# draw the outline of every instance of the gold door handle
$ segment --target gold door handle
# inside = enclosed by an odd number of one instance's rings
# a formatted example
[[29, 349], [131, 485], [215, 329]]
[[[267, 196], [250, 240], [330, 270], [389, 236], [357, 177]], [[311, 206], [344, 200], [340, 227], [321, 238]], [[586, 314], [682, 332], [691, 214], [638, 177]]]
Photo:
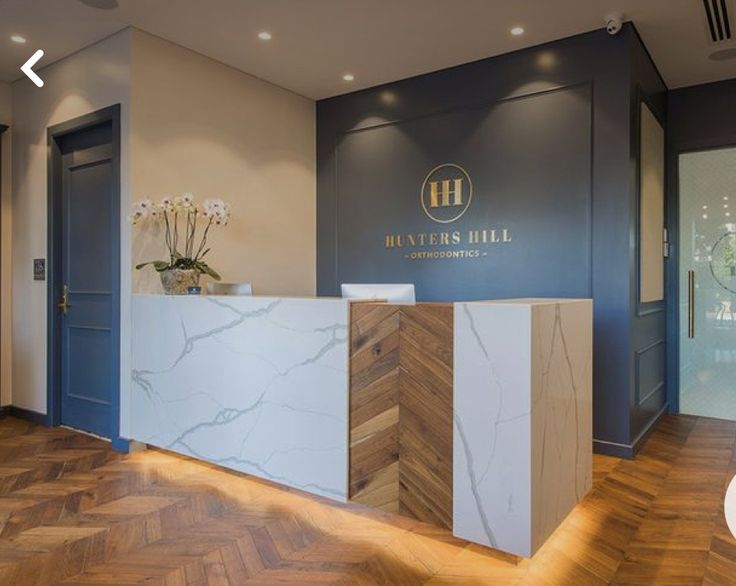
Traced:
[[688, 305], [687, 309], [688, 329], [688, 338], [695, 338], [695, 272], [691, 269], [688, 273]]
[[71, 306], [68, 301], [69, 293], [68, 286], [64, 285], [62, 290], [62, 294], [61, 301], [57, 306], [61, 311], [63, 315], [67, 314], [69, 309]]

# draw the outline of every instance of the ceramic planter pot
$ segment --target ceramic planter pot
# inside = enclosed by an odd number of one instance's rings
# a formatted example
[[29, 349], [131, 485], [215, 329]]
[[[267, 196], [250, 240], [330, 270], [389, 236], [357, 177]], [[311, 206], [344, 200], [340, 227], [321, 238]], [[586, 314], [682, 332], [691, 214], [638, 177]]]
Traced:
[[186, 295], [190, 287], [199, 287], [200, 273], [192, 269], [169, 269], [159, 272], [164, 292], [169, 295]]

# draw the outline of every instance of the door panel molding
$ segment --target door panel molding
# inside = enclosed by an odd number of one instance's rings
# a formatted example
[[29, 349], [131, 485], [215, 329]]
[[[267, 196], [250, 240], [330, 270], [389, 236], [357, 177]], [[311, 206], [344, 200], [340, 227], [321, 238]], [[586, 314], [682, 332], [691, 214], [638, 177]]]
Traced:
[[[120, 413], [120, 307], [121, 303], [120, 278], [120, 224], [121, 220], [120, 199], [120, 104], [111, 106], [48, 128], [47, 133], [48, 152], [47, 169], [47, 208], [48, 220], [47, 247], [47, 411], [44, 424], [51, 426], [61, 425], [61, 322], [57, 307], [61, 292], [62, 262], [60, 240], [63, 234], [62, 225], [62, 176], [63, 172], [61, 143], [66, 136], [104, 124], [111, 124], [112, 134], [110, 158], [112, 162], [112, 192], [111, 223], [112, 227], [110, 268], [112, 277], [112, 291], [104, 294], [112, 295], [113, 314], [111, 323], [113, 359], [110, 387], [111, 420], [109, 427], [113, 447], [127, 452], [127, 440], [119, 437]], [[74, 167], [88, 164], [83, 155], [73, 162]], [[103, 292], [84, 291], [84, 294], [97, 295]]]

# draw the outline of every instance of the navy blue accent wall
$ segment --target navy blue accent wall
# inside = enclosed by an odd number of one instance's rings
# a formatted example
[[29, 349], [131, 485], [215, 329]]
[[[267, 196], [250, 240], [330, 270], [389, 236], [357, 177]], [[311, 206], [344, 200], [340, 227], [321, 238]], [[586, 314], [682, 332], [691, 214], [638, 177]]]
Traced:
[[666, 319], [665, 302], [642, 304], [639, 300], [639, 251], [638, 247], [640, 198], [639, 182], [640, 172], [639, 164], [640, 156], [640, 114], [642, 101], [646, 104], [662, 125], [666, 128], [667, 88], [639, 36], [635, 34], [631, 47], [631, 98], [632, 123], [631, 136], [632, 194], [631, 205], [632, 209], [635, 244], [631, 249], [630, 275], [631, 289], [631, 340], [632, 348], [631, 383], [629, 387], [630, 443], [635, 448], [658, 418], [667, 410], [666, 378]]
[[668, 95], [668, 142], [671, 147], [681, 150], [693, 150], [733, 146], [736, 142], [736, 79], [689, 87], [670, 91]]
[[[528, 296], [577, 296], [594, 298], [594, 434], [597, 450], [625, 455], [632, 454], [635, 438], [651, 423], [664, 402], [663, 392], [640, 409], [636, 403], [638, 379], [634, 350], [663, 335], [663, 317], [639, 316], [636, 264], [638, 118], [634, 117], [640, 94], [663, 109], [662, 84], [632, 24], [613, 38], [603, 30], [317, 102], [318, 235], [317, 275], [319, 295], [337, 295], [340, 282], [416, 282], [419, 300], [452, 300]], [[487, 256], [471, 259], [419, 261], [407, 259], [401, 251], [383, 247], [386, 233], [456, 230], [464, 234], [471, 228], [509, 228], [512, 242], [486, 248]], [[474, 200], [466, 215], [446, 229], [423, 216], [419, 196], [422, 180], [433, 166], [450, 162], [465, 166], [474, 183]], [[643, 359], [646, 372], [659, 368], [656, 351]], [[643, 385], [654, 384], [649, 374]]]
[[736, 146], [736, 79], [700, 85], [670, 91], [668, 95], [668, 163], [667, 216], [672, 252], [668, 261], [667, 286], [670, 293], [667, 305], [668, 350], [667, 355], [667, 392], [670, 410], [679, 413], [679, 386], [678, 359], [679, 317], [678, 280], [679, 249], [677, 239], [679, 227], [678, 206], [677, 160], [680, 153], [701, 150]]
[[[388, 282], [400, 280], [416, 283], [418, 296], [425, 301], [498, 298], [516, 296], [549, 296], [590, 297], [591, 167], [591, 87], [588, 83], [539, 92], [534, 91], [489, 104], [474, 105], [436, 114], [377, 125], [343, 134], [336, 148], [336, 180], [340, 190], [337, 212], [337, 282]], [[472, 182], [472, 201], [467, 178], [463, 179], [464, 201], [471, 200], [466, 214], [448, 225], [432, 221], [424, 212], [419, 194], [426, 172], [446, 161], [462, 164]], [[418, 251], [469, 251], [480, 256], [437, 259], [405, 258]], [[409, 245], [407, 234], [425, 234], [425, 243]], [[476, 231], [480, 240], [485, 229], [487, 243], [472, 244], [470, 233]], [[436, 210], [451, 217], [464, 209]], [[447, 178], [455, 177], [456, 168], [450, 168]], [[426, 242], [434, 233], [437, 243]], [[449, 245], [441, 242], [443, 233]]]

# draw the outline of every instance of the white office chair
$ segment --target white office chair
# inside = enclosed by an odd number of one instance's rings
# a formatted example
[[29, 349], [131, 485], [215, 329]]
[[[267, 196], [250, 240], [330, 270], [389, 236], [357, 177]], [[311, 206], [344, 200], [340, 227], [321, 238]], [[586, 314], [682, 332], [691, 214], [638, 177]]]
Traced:
[[415, 304], [415, 289], [414, 284], [341, 284], [341, 293], [343, 298], [365, 300], [378, 299], [397, 304]]
[[206, 291], [208, 295], [242, 296], [253, 296], [252, 285], [249, 283], [231, 283], [211, 282], [212, 281], [206, 283]]

